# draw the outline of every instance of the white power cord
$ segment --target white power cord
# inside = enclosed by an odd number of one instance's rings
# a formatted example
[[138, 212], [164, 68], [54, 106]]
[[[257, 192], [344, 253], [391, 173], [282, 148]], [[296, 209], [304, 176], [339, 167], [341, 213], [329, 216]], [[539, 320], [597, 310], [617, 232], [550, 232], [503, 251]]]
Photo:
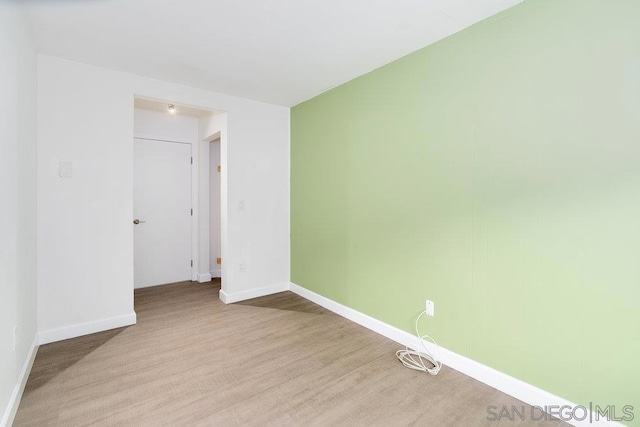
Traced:
[[[416, 335], [418, 339], [417, 352], [407, 347], [403, 350], [398, 350], [396, 353], [397, 358], [402, 362], [405, 367], [416, 370], [426, 372], [432, 375], [437, 375], [442, 366], [439, 347], [436, 340], [427, 335], [421, 335], [418, 326], [420, 318], [427, 313], [424, 311], [416, 318], [415, 327]], [[427, 339], [434, 343], [438, 353], [438, 359], [427, 348], [424, 341], [426, 339]], [[432, 367], [428, 367], [425, 363], [427, 360]]]

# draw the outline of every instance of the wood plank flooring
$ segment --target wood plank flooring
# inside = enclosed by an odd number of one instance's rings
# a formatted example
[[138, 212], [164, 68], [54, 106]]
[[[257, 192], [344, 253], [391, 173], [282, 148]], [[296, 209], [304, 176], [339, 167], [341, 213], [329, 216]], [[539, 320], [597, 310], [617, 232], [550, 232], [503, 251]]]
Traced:
[[15, 420], [14, 426], [148, 425], [281, 426], [300, 426], [509, 425], [533, 424], [528, 414], [525, 421], [502, 418], [499, 422], [488, 420], [487, 405], [522, 408], [523, 403], [446, 367], [435, 377], [404, 368], [395, 357], [397, 344], [334, 314], [290, 292], [286, 292], [226, 306], [218, 300], [219, 283], [201, 284], [188, 282], [136, 290], [134, 302], [139, 322], [133, 326], [50, 344], [40, 347]]

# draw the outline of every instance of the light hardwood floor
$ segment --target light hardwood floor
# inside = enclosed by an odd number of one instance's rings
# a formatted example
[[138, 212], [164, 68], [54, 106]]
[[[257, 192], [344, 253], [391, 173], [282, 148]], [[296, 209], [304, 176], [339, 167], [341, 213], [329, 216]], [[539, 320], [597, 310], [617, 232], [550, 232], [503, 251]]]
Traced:
[[15, 420], [15, 426], [78, 425], [210, 425], [221, 426], [250, 425], [317, 426], [338, 425], [359, 426], [448, 425], [518, 425], [532, 423], [503, 418], [498, 422], [488, 420], [488, 405], [522, 408], [523, 403], [446, 367], [435, 377], [404, 368], [394, 356], [399, 345], [288, 292], [226, 306], [218, 300], [219, 283], [197, 284], [188, 282], [143, 289], [135, 291], [137, 325], [46, 345], [40, 347]]

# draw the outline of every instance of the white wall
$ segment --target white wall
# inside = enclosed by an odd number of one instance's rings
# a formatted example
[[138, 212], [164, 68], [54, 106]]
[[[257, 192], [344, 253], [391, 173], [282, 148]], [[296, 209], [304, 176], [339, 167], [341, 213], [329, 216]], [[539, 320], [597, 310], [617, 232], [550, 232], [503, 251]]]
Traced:
[[[131, 222], [133, 205], [133, 145], [134, 123], [133, 104], [135, 95], [213, 110], [227, 111], [227, 164], [221, 178], [228, 189], [229, 209], [224, 205], [228, 231], [226, 251], [223, 256], [228, 263], [223, 290], [231, 295], [289, 282], [289, 109], [212, 92], [87, 65], [40, 54], [38, 65], [38, 92], [39, 134], [38, 165], [39, 207], [38, 211], [39, 245], [38, 325], [42, 336], [57, 339], [112, 327], [133, 313], [133, 227]], [[71, 161], [74, 165], [74, 177], [65, 179], [58, 177], [58, 161]], [[246, 201], [247, 211], [239, 212], [236, 208], [241, 198]], [[246, 272], [239, 274], [236, 265], [245, 262]]]
[[134, 134], [137, 136], [155, 138], [185, 142], [190, 142], [196, 144], [196, 150], [199, 139], [199, 120], [195, 117], [177, 114], [173, 115], [166, 113], [135, 108], [134, 111]]
[[[21, 7], [14, 3], [0, 2], [0, 91], [2, 98], [0, 105], [0, 410], [1, 424], [10, 422], [19, 402], [21, 379], [21, 374], [28, 366], [36, 331], [36, 209], [37, 205], [36, 172], [36, 90], [36, 55], [31, 38], [30, 29]], [[13, 329], [16, 327], [16, 345], [14, 351], [13, 340]]]

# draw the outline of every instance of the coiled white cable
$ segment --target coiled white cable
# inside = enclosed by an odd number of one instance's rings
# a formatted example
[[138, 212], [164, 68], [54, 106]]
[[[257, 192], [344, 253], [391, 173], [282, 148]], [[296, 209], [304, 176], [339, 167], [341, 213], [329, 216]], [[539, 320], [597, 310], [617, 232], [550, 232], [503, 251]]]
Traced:
[[[407, 347], [403, 350], [398, 350], [396, 353], [397, 358], [402, 362], [405, 367], [412, 369], [429, 373], [431, 375], [437, 375], [442, 366], [440, 351], [438, 344], [434, 339], [427, 335], [421, 335], [418, 327], [420, 318], [426, 314], [425, 310], [416, 318], [415, 325], [415, 329], [418, 342], [417, 350], [412, 350]], [[437, 358], [432, 354], [426, 346], [424, 340], [426, 339], [430, 340], [434, 344], [438, 354]], [[432, 367], [428, 367], [424, 361], [428, 361]]]

